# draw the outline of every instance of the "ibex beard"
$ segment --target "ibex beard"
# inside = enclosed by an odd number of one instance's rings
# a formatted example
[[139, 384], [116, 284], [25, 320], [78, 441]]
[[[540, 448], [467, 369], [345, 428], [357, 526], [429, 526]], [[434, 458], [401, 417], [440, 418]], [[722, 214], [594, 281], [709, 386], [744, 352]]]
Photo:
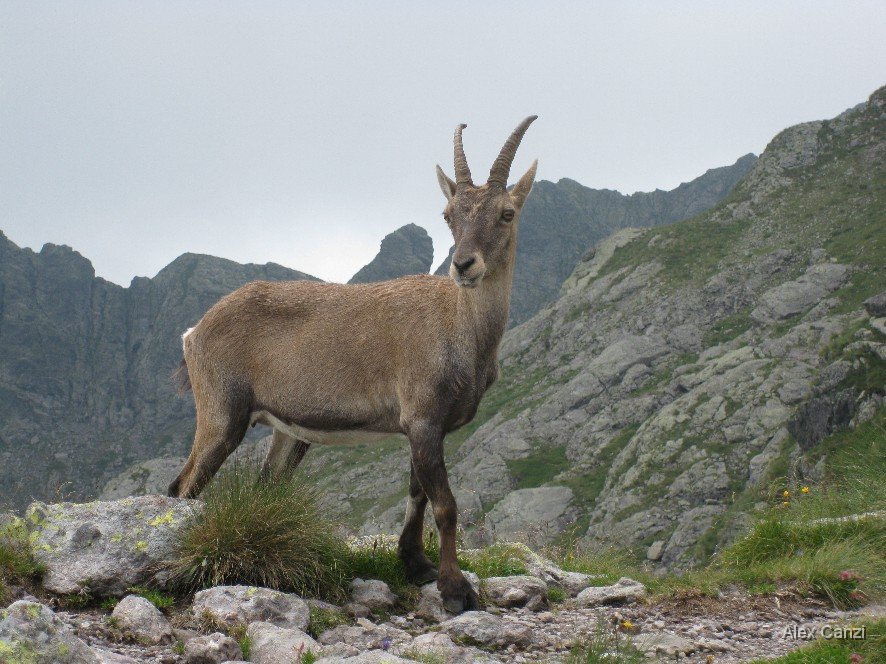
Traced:
[[[504, 144], [484, 185], [474, 185], [462, 145], [463, 124], [456, 128], [454, 140], [454, 181], [437, 166], [437, 179], [447, 201], [443, 215], [456, 241], [448, 278], [428, 275], [410, 276], [375, 284], [347, 285], [307, 282], [251, 282], [217, 302], [184, 337], [184, 387], [191, 387], [195, 399], [197, 426], [192, 449], [182, 471], [169, 487], [170, 496], [196, 497], [242, 440], [249, 426], [260, 422], [274, 428], [272, 444], [261, 470], [264, 479], [291, 474], [312, 444], [339, 445], [368, 442], [399, 433], [409, 441], [411, 464], [406, 518], [397, 549], [411, 581], [421, 584], [436, 579], [446, 608], [453, 612], [479, 608], [479, 598], [459, 569], [456, 558], [457, 509], [444, 464], [443, 436], [473, 420], [482, 396], [498, 375], [497, 349], [507, 324], [520, 215], [536, 175], [536, 161], [509, 192], [507, 185], [510, 168], [521, 139], [535, 116], [521, 122]], [[424, 512], [430, 500], [440, 540], [439, 571], [423, 549]]]

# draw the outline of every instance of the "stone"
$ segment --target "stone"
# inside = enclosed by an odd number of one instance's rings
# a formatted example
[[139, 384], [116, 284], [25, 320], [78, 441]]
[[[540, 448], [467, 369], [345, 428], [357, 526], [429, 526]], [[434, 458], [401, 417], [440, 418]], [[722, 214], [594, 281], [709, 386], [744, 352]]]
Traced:
[[559, 486], [546, 486], [537, 488], [521, 489], [509, 493], [493, 507], [486, 517], [487, 526], [498, 540], [515, 540], [536, 543], [547, 543], [570, 527], [574, 522], [577, 511], [573, 505], [574, 493], [569, 487]]
[[134, 465], [122, 473], [108, 481], [99, 495], [99, 500], [115, 500], [131, 496], [139, 496], [151, 494], [165, 495], [168, 486], [177, 476], [186, 461], [186, 457], [173, 456], [150, 459]]
[[351, 594], [352, 602], [368, 607], [371, 611], [387, 610], [391, 608], [396, 602], [398, 598], [390, 589], [384, 581], [369, 579], [371, 580], [365, 580], [358, 578], [353, 580], [351, 587]]
[[646, 590], [645, 585], [624, 576], [615, 584], [607, 586], [594, 586], [587, 588], [579, 593], [576, 598], [576, 603], [580, 606], [590, 607], [607, 604], [626, 603], [635, 601], [645, 596]]
[[645, 634], [634, 639], [634, 643], [637, 648], [648, 655], [660, 655], [670, 658], [675, 658], [684, 657], [695, 652], [697, 648], [694, 642], [683, 637], [664, 632], [655, 634]]
[[660, 561], [663, 555], [666, 543], [662, 540], [657, 540], [652, 543], [647, 550], [646, 556], [647, 560], [654, 561]]
[[237, 585], [239, 586], [220, 586], [201, 591], [195, 594], [191, 610], [194, 616], [199, 620], [209, 620], [212, 624], [229, 628], [261, 621], [270, 623], [277, 626], [305, 630], [309, 624], [310, 612], [307, 603], [297, 595], [259, 587]]
[[886, 316], [886, 292], [882, 292], [865, 300], [863, 303], [865, 309], [872, 317], [882, 317]]
[[226, 661], [242, 659], [243, 653], [237, 641], [219, 632], [191, 639], [185, 644], [184, 657], [185, 664], [219, 664]]
[[469, 611], [439, 624], [439, 631], [449, 635], [456, 643], [484, 647], [505, 648], [509, 646], [526, 647], [531, 641], [531, 629], [526, 625], [509, 621], [501, 617], [480, 611]]
[[300, 661], [301, 656], [309, 652], [318, 655], [321, 649], [319, 643], [300, 629], [280, 627], [268, 622], [252, 622], [247, 629], [247, 635], [250, 640], [250, 648], [249, 659], [254, 664], [287, 664]]
[[458, 646], [448, 635], [438, 632], [429, 632], [415, 637], [412, 642], [396, 649], [397, 653], [413, 659], [419, 659], [416, 655], [426, 658], [418, 661], [430, 661], [448, 664], [472, 664], [475, 660], [474, 653], [469, 649]]
[[502, 608], [508, 608], [525, 607], [534, 611], [539, 611], [548, 607], [547, 586], [541, 579], [531, 576], [510, 576], [506, 577], [489, 577], [481, 583], [484, 597], [490, 602]]
[[341, 625], [325, 631], [318, 636], [318, 641], [324, 645], [331, 645], [342, 643], [355, 647], [360, 650], [385, 649], [395, 645], [399, 645], [411, 642], [412, 638], [408, 632], [386, 623], [376, 625], [365, 619], [358, 619], [357, 625]]
[[414, 664], [415, 660], [410, 659], [406, 659], [382, 650], [372, 650], [349, 657], [324, 657], [315, 661], [315, 664]]
[[131, 657], [114, 652], [98, 648], [93, 648], [93, 651], [97, 656], [101, 664], [139, 664], [138, 660]]
[[177, 533], [201, 507], [201, 502], [153, 495], [112, 501], [97, 501], [89, 503], [34, 503], [28, 508], [24, 521], [30, 530], [35, 558], [47, 569], [42, 584], [48, 591], [59, 594], [72, 594], [84, 592], [105, 596], [123, 596], [129, 587], [141, 585], [163, 588], [169, 580], [162, 563], [170, 559], [177, 545]]
[[100, 664], [101, 658], [83, 641], [49, 608], [39, 603], [23, 600], [19, 600], [0, 613], [0, 662], [36, 664]]
[[821, 300], [827, 295], [841, 286], [848, 277], [851, 271], [850, 266], [834, 263], [824, 263], [810, 266], [803, 275], [796, 280], [784, 282], [766, 291], [759, 299], [759, 304], [751, 313], [751, 317], [758, 322], [767, 323], [780, 321], [805, 311]]
[[144, 598], [136, 595], [126, 595], [115, 607], [111, 615], [121, 630], [135, 638], [140, 643], [154, 645], [171, 642], [174, 637], [172, 626], [166, 618], [151, 602]]

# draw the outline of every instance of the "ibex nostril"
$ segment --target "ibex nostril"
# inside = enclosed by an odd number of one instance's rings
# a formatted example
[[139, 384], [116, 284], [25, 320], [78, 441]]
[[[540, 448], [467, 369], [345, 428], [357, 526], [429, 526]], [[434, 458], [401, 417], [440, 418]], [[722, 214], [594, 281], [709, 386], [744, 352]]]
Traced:
[[459, 273], [463, 273], [473, 265], [476, 261], [475, 257], [472, 257], [460, 262], [453, 259], [453, 263]]

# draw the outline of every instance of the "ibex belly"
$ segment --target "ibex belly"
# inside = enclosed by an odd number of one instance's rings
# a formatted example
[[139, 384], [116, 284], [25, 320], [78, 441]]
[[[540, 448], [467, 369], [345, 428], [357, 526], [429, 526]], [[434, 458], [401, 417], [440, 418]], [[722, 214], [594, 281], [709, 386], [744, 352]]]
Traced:
[[288, 424], [266, 411], [256, 411], [251, 414], [250, 425], [258, 423], [264, 424], [296, 439], [312, 444], [338, 446], [344, 446], [373, 443], [393, 436], [406, 441], [406, 437], [402, 434], [363, 430], [345, 430], [329, 431], [310, 429], [294, 424]]

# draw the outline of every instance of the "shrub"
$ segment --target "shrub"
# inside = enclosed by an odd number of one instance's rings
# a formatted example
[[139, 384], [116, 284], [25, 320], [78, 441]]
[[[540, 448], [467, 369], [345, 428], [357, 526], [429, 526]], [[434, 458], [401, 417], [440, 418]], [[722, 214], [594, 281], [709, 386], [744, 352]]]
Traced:
[[254, 464], [242, 460], [221, 471], [203, 493], [204, 507], [181, 532], [176, 555], [170, 565], [173, 580], [182, 590], [189, 591], [224, 584], [245, 584], [290, 591], [307, 596], [342, 597], [347, 580], [351, 578], [348, 551], [337, 524], [330, 520], [318, 504], [318, 490], [299, 478], [262, 482]]

